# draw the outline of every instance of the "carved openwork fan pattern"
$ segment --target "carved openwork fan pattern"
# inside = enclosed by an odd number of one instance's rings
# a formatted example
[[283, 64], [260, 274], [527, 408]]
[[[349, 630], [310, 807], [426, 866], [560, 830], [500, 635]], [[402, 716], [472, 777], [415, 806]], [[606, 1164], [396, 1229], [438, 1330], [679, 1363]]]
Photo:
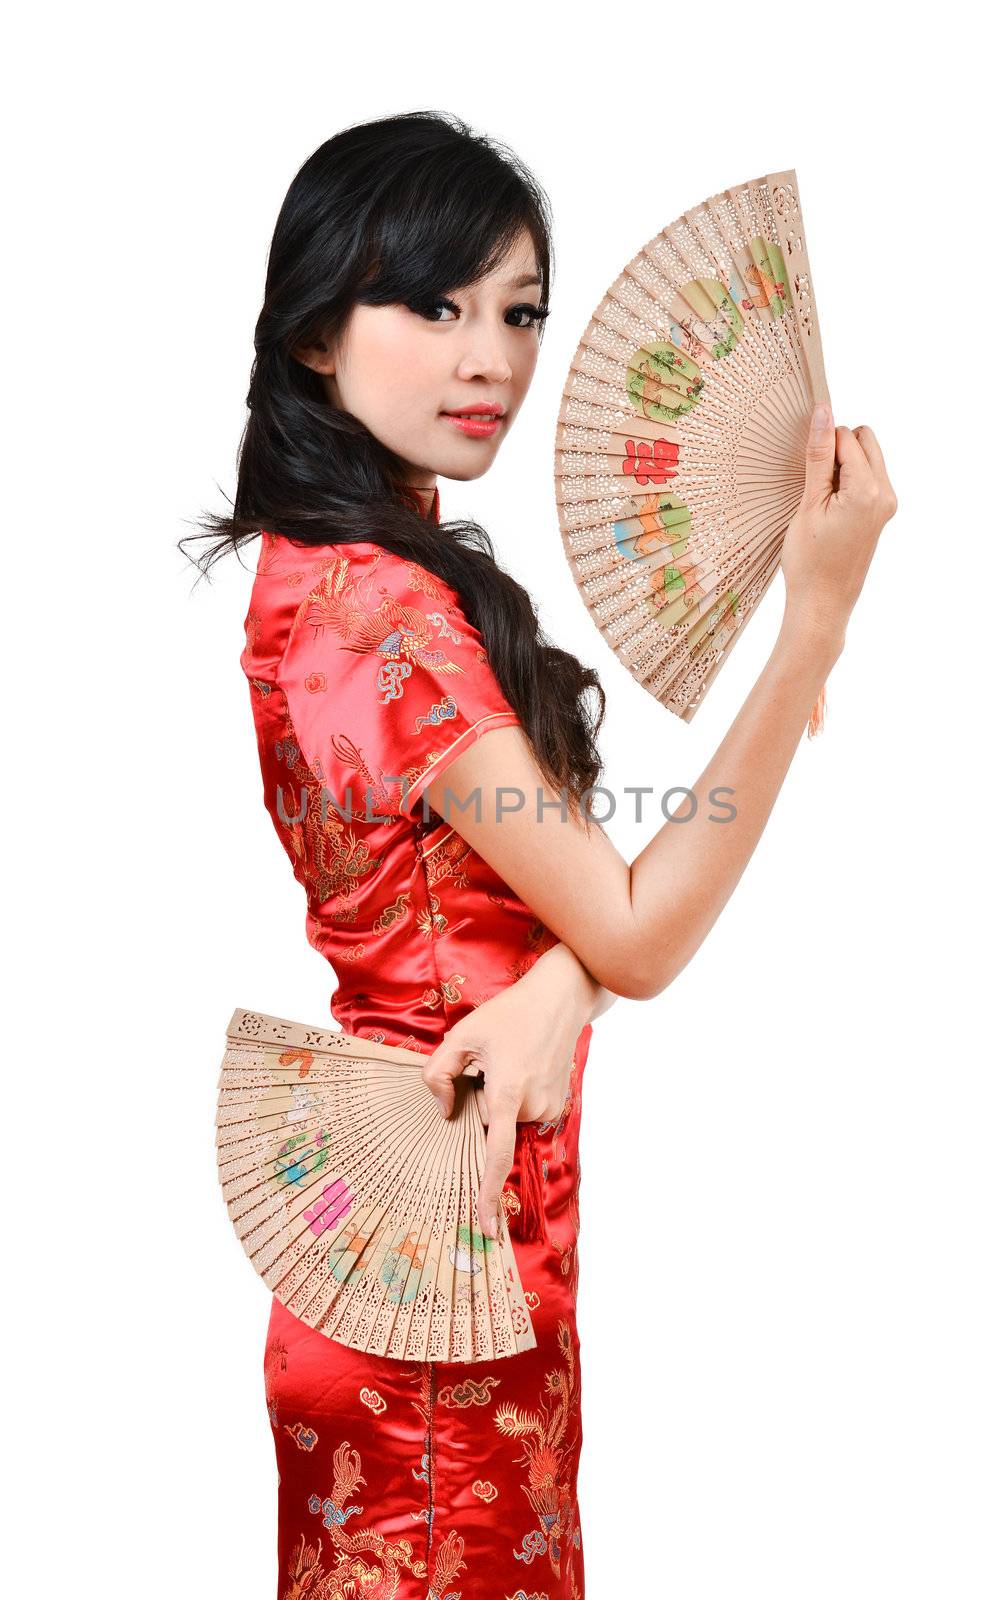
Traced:
[[475, 1204], [485, 1164], [485, 1132], [470, 1081], [479, 1070], [468, 1066], [457, 1080], [455, 1112], [445, 1120], [422, 1078], [423, 1053], [238, 1008], [231, 1017], [218, 1088], [216, 1136], [219, 1176], [231, 1221], [251, 1261], [270, 1289], [294, 1315], [338, 1342], [373, 1354], [407, 1359], [467, 1362], [509, 1356], [537, 1345], [505, 1217], [497, 1240], [482, 1236]]
[[[815, 403], [829, 401], [795, 170], [763, 176], [710, 198], [666, 226], [633, 257], [599, 303], [578, 345], [564, 388], [555, 439], [555, 489], [564, 547], [581, 596], [599, 630], [637, 680], [672, 712], [689, 722], [778, 568], [784, 533], [803, 492], [806, 433]], [[821, 727], [825, 699], [822, 689], [808, 731]]]

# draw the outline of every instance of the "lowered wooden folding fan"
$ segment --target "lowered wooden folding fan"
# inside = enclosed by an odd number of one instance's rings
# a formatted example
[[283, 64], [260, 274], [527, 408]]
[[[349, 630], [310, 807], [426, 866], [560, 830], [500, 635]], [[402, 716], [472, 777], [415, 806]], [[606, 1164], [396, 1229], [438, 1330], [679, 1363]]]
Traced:
[[[806, 436], [815, 403], [829, 401], [795, 170], [788, 169], [733, 187], [687, 211], [644, 245], [605, 294], [582, 337], [565, 383], [555, 442], [555, 486], [563, 543], [577, 586], [598, 628], [640, 684], [683, 720], [690, 721], [779, 565], [783, 535], [803, 493]], [[822, 687], [807, 730], [811, 736], [822, 726], [825, 700]]]
[[480, 1070], [469, 1065], [456, 1080], [455, 1111], [445, 1120], [420, 1074], [425, 1054], [238, 1008], [230, 1020], [218, 1088], [216, 1132], [219, 1176], [231, 1220], [249, 1258], [270, 1289], [294, 1315], [339, 1343], [380, 1356], [450, 1362], [502, 1358], [537, 1345], [505, 1219], [496, 1240], [482, 1235], [475, 1206], [485, 1164], [485, 1131], [470, 1081]]

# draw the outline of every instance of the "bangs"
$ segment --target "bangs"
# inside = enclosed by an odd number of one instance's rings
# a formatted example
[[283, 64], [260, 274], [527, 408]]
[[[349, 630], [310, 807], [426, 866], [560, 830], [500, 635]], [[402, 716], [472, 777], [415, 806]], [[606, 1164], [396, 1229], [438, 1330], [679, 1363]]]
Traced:
[[373, 220], [366, 251], [368, 267], [354, 297], [360, 303], [375, 305], [421, 301], [476, 283], [497, 269], [525, 231], [529, 234], [545, 300], [548, 296], [551, 263], [549, 226], [546, 215], [513, 173], [491, 153], [476, 149], [471, 163], [423, 163], [405, 176], [385, 194]]

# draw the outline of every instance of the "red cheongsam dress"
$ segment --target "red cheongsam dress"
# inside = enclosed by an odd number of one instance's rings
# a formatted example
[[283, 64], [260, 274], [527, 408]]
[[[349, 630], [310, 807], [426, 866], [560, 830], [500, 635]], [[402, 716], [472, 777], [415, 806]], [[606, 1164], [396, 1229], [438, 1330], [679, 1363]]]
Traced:
[[[307, 935], [338, 975], [331, 1014], [348, 1033], [430, 1053], [457, 1020], [525, 974], [557, 938], [422, 797], [432, 777], [486, 731], [519, 722], [490, 668], [480, 634], [463, 613], [457, 592], [423, 567], [368, 542], [307, 547], [265, 531], [248, 612], [242, 664], [249, 681], [268, 811], [307, 897]], [[272, 1301], [264, 1358], [265, 1392], [278, 1463], [278, 1600], [582, 1600], [585, 1584], [576, 1480], [581, 1446], [581, 1385], [576, 1309], [581, 1083], [592, 1030], [588, 1023], [578, 1038], [565, 1107], [556, 1120], [519, 1124], [514, 1164], [501, 1195], [538, 1344], [514, 1356], [472, 1363], [383, 1359], [340, 1345]], [[429, 518], [439, 523], [438, 491]]]

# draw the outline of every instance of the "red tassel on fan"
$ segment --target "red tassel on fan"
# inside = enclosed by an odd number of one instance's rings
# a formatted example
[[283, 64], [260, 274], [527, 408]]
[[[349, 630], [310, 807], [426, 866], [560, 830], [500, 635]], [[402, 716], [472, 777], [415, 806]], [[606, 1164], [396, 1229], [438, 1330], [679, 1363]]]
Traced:
[[822, 730], [824, 723], [825, 708], [826, 704], [825, 697], [825, 685], [820, 692], [813, 708], [807, 730], [807, 737], [812, 738]]
[[544, 1241], [545, 1212], [543, 1182], [533, 1123], [519, 1123], [517, 1127], [517, 1144], [516, 1159], [520, 1205], [520, 1209], [511, 1219], [509, 1225], [510, 1236], [525, 1241]]

